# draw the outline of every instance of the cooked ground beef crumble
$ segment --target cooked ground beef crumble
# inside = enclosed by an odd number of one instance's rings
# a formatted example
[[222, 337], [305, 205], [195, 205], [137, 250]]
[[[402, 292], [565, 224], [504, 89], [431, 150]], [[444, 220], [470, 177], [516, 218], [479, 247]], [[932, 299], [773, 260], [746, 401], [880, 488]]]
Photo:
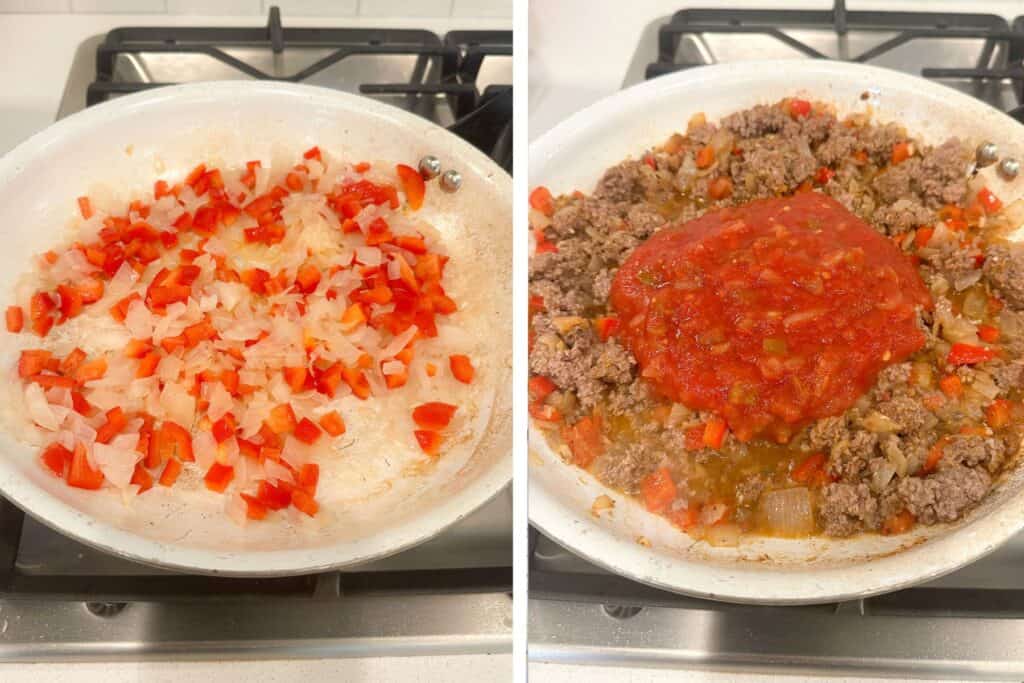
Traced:
[[[812, 492], [816, 532], [838, 537], [863, 532], [900, 533], [915, 525], [955, 521], [982, 499], [1020, 449], [1020, 405], [1024, 363], [1024, 251], [998, 239], [998, 199], [969, 189], [970, 148], [955, 137], [933, 147], [917, 143], [898, 124], [877, 125], [861, 115], [839, 120], [826, 105], [816, 103], [796, 114], [789, 99], [728, 115], [717, 125], [697, 115], [686, 130], [639, 159], [627, 160], [607, 170], [590, 196], [580, 193], [553, 198], [544, 190], [531, 196], [531, 222], [539, 247], [530, 262], [532, 414], [553, 436], [560, 431], [564, 458], [588, 469], [606, 485], [643, 497], [664, 472], [674, 480], [674, 500], [655, 509], [691, 534], [716, 524], [735, 524], [744, 532], [774, 533], [763, 517], [765, 492], [803, 486]], [[919, 324], [928, 342], [911, 360], [885, 368], [872, 389], [844, 414], [818, 420], [785, 445], [738, 441], [730, 432], [716, 449], [699, 436], [716, 417], [659, 399], [648, 387], [632, 354], [615, 336], [617, 322], [607, 297], [618, 268], [642, 242], [664, 227], [689, 221], [711, 210], [797, 191], [825, 192], [913, 257], [935, 302], [934, 311], [920, 311]], [[955, 345], [987, 351], [982, 359], [955, 360]]]

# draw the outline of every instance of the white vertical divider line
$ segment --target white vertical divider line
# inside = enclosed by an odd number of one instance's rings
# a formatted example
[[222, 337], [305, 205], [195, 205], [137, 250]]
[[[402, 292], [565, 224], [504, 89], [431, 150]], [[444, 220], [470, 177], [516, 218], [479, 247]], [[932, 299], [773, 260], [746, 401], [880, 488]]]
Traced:
[[529, 0], [506, 0], [513, 3], [513, 73], [514, 97], [513, 128], [513, 288], [513, 370], [512, 374], [513, 408], [513, 630], [513, 682], [520, 683], [527, 681], [528, 603], [528, 467], [527, 446], [527, 316], [528, 176], [528, 28]]

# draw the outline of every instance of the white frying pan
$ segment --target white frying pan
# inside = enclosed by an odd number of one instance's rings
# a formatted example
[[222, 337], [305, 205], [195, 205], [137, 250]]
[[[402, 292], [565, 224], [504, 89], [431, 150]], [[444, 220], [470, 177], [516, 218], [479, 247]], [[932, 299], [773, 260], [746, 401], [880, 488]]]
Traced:
[[[387, 470], [383, 463], [408, 460], [412, 423], [392, 424], [374, 418], [370, 402], [348, 415], [347, 448], [340, 454], [321, 458], [320, 514], [313, 520], [297, 514], [277, 514], [241, 529], [224, 512], [223, 498], [196, 485], [153, 490], [125, 505], [114, 491], [89, 492], [70, 488], [39, 467], [35, 449], [13, 438], [11, 430], [0, 431], [0, 494], [53, 528], [98, 548], [146, 563], [195, 572], [254, 576], [314, 572], [362, 562], [396, 552], [433, 536], [489, 500], [511, 477], [509, 362], [511, 341], [511, 182], [509, 176], [475, 148], [441, 128], [413, 114], [360, 97], [314, 87], [278, 83], [216, 82], [158, 89], [98, 105], [59, 122], [17, 147], [0, 161], [0, 223], [4, 245], [0, 255], [0, 301], [8, 305], [17, 276], [29, 268], [31, 257], [57, 242], [74, 211], [76, 196], [110, 189], [121, 192], [150, 190], [155, 177], [181, 177], [200, 161], [235, 167], [250, 159], [296, 159], [314, 143], [343, 159], [414, 164], [427, 153], [437, 156], [445, 169], [458, 169], [464, 179], [459, 193], [445, 194], [431, 181], [421, 216], [434, 224], [451, 259], [445, 284], [461, 307], [451, 320], [464, 330], [461, 343], [477, 364], [477, 379], [460, 402], [463, 438], [451, 444], [437, 465], [418, 472]], [[17, 355], [5, 332], [0, 359], [4, 374]]]
[[[1024, 470], [1013, 471], [972, 513], [955, 525], [916, 528], [909, 534], [894, 537], [866, 536], [843, 540], [746, 539], [736, 548], [714, 548], [689, 538], [629, 498], [606, 488], [586, 472], [562, 462], [546, 443], [537, 427], [530, 427], [530, 519], [538, 528], [571, 550], [612, 571], [660, 588], [713, 599], [748, 603], [793, 604], [845, 600], [890, 591], [946, 574], [988, 553], [1024, 527]], [[570, 117], [530, 146], [530, 186], [547, 185], [555, 195], [578, 189], [590, 192], [606, 167], [664, 141], [670, 133], [685, 129], [689, 116], [703, 110], [710, 120], [761, 103], [770, 103], [791, 95], [834, 102], [841, 114], [873, 108], [879, 119], [903, 122], [910, 133], [934, 144], [955, 135], [973, 145], [985, 139], [996, 142], [1004, 154], [1024, 159], [1024, 127], [981, 102], [944, 86], [893, 71], [844, 62], [794, 60], [728, 64], [697, 68], [653, 80], [615, 94]], [[983, 173], [984, 181], [1007, 204], [1020, 196], [1024, 177], [1013, 183], [1002, 183], [989, 168]], [[591, 515], [592, 502], [603, 493], [616, 501], [612, 514]]]

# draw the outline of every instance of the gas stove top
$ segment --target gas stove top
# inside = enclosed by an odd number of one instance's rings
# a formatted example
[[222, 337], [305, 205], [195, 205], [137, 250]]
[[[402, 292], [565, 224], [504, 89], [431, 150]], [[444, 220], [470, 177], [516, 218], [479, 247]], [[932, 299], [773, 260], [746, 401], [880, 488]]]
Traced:
[[[529, 631], [531, 660], [567, 663], [724, 669], [805, 674], [1021, 679], [1024, 675], [1024, 573], [1024, 536], [1019, 536], [996, 552], [959, 571], [919, 587], [864, 600], [804, 607], [769, 607], [726, 604], [669, 593], [614, 575], [580, 558], [537, 531], [531, 529]], [[646, 26], [622, 87], [692, 66], [741, 60], [805, 57], [860, 61], [936, 79], [1018, 116], [1024, 99], [1024, 17], [1011, 22], [995, 15], [946, 13], [848, 12], [841, 1], [830, 10], [682, 10]]]
[[[285, 658], [511, 652], [512, 496], [508, 488], [488, 504], [431, 541], [391, 557], [347, 570], [301, 577], [242, 579], [188, 575], [143, 566], [84, 546], [49, 529], [0, 497], [0, 662], [75, 659]], [[454, 130], [507, 168], [511, 168], [511, 31], [452, 31], [442, 37], [426, 31], [329, 28], [285, 29], [275, 8], [266, 28], [123, 28], [88, 40], [78, 48], [57, 117], [61, 118], [100, 101], [169, 83], [236, 78], [280, 79], [357, 92], [407, 109]]]

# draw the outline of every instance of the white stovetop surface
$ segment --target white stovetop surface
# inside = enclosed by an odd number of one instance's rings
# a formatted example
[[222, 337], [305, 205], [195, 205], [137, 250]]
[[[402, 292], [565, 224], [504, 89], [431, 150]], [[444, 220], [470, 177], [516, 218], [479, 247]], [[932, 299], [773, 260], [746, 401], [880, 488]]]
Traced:
[[[134, 681], [149, 683], [208, 683], [216, 677], [217, 683], [235, 683], [311, 681], [406, 681], [410, 683], [466, 680], [503, 683], [511, 679], [512, 659], [510, 654], [400, 657], [363, 659], [218, 662], [116, 662], [60, 664], [0, 664], [0, 681], [7, 683], [60, 683], [73, 679], [80, 683]], [[205, 25], [264, 26], [266, 16], [220, 17], [179, 15], [83, 14], [0, 14], [0, 109], [0, 155], [54, 121], [74, 54], [83, 40], [121, 26], [170, 25]], [[417, 18], [411, 19], [288, 17], [288, 26], [344, 25], [354, 27], [422, 28], [441, 33], [451, 29], [509, 29], [508, 19]]]

